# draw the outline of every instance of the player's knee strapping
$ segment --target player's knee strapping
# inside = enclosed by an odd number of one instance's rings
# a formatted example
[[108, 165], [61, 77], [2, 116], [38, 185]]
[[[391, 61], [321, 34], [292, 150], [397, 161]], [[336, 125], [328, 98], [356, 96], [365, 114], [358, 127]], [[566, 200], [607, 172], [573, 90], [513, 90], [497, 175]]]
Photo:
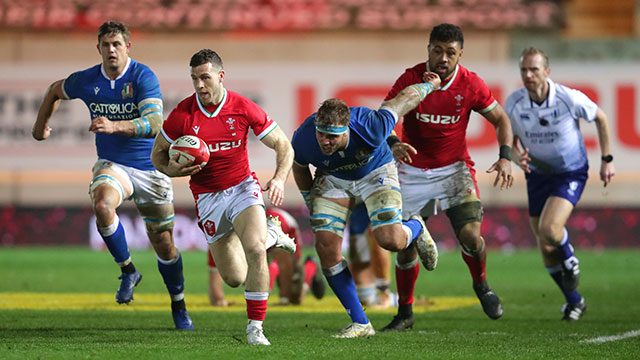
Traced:
[[145, 210], [145, 215], [143, 215], [143, 219], [148, 233], [157, 234], [161, 233], [165, 231], [169, 231], [173, 230], [174, 224], [174, 220], [175, 216], [173, 206], [167, 205], [165, 206], [157, 205], [153, 207], [154, 208], [149, 207], [150, 210]]
[[313, 214], [311, 217], [311, 225], [314, 232], [321, 231], [328, 231], [336, 234], [341, 237], [343, 236], [347, 218], [349, 217], [350, 211], [348, 208], [323, 198], [313, 198]]
[[125, 197], [125, 193], [122, 184], [115, 178], [109, 175], [105, 174], [100, 174], [102, 175], [95, 176], [92, 180], [90, 184], [90, 194], [93, 199], [95, 189], [99, 186], [104, 184], [113, 188], [120, 194], [120, 198], [118, 203], [116, 207], [120, 205], [124, 201]]
[[400, 192], [394, 189], [387, 189], [379, 192], [368, 197], [365, 201], [371, 223], [372, 231], [379, 227], [395, 223], [400, 224], [402, 221], [402, 198]]
[[462, 229], [466, 224], [474, 222], [481, 222], [483, 215], [483, 210], [482, 205], [480, 201], [474, 201], [461, 204], [457, 206], [450, 208], [446, 211], [448, 217], [454, 230], [456, 237], [458, 237]]

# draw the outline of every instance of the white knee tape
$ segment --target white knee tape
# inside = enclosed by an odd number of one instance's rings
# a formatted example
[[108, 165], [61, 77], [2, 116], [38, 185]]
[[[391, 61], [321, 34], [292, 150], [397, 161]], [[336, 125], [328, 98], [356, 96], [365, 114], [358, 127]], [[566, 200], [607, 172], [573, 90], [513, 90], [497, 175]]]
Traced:
[[338, 204], [323, 198], [315, 198], [313, 201], [313, 213], [311, 217], [311, 225], [314, 232], [321, 231], [328, 231], [336, 234], [341, 237], [343, 236], [347, 218], [350, 216], [350, 210], [347, 208]]
[[365, 202], [373, 230], [381, 226], [402, 222], [402, 198], [399, 191], [388, 189], [379, 192], [368, 197]]
[[93, 193], [96, 188], [100, 185], [105, 184], [110, 186], [117, 190], [120, 194], [120, 198], [118, 203], [116, 207], [120, 205], [124, 200], [125, 195], [124, 190], [122, 186], [118, 180], [111, 176], [106, 174], [102, 174], [93, 178], [90, 184], [90, 193], [93, 199]]
[[99, 233], [103, 236], [109, 236], [113, 234], [117, 230], [119, 223], [119, 218], [117, 214], [115, 214], [113, 223], [112, 224], [105, 227], [98, 227], [98, 229]]

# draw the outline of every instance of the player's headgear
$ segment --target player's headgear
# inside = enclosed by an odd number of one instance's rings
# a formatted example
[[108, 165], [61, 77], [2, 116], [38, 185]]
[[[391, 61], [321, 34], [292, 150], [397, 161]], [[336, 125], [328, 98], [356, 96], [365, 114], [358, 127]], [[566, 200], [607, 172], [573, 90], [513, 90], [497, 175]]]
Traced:
[[100, 26], [98, 30], [98, 42], [104, 35], [110, 35], [121, 34], [125, 42], [128, 43], [130, 38], [130, 30], [127, 25], [121, 22], [115, 21], [107, 21]]
[[446, 42], [455, 42], [457, 41], [460, 45], [460, 49], [462, 49], [464, 41], [463, 33], [460, 27], [456, 25], [445, 23], [437, 25], [433, 28], [430, 34], [430, 43], [435, 41]]
[[332, 98], [324, 101], [321, 105], [317, 112], [315, 122], [316, 130], [322, 132], [330, 134], [339, 135], [345, 133], [348, 129], [348, 125], [350, 121], [350, 110], [344, 101], [336, 98]]

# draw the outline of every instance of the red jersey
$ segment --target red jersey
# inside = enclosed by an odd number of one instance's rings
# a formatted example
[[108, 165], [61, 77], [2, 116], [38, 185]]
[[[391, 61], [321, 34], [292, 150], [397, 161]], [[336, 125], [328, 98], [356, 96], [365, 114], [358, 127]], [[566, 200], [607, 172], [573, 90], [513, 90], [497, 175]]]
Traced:
[[195, 93], [178, 104], [163, 124], [162, 135], [171, 143], [179, 137], [185, 135], [194, 135], [200, 138], [208, 145], [211, 156], [206, 166], [199, 172], [190, 177], [190, 187], [194, 195], [204, 193], [217, 192], [238, 184], [252, 173], [249, 167], [247, 148], [248, 133], [251, 128], [258, 139], [262, 139], [270, 133], [277, 125], [259, 106], [244, 96], [224, 89], [225, 93], [220, 104], [212, 106], [203, 106]]
[[[418, 151], [417, 155], [411, 155], [413, 161], [411, 166], [428, 169], [439, 168], [460, 161], [464, 161], [470, 166], [474, 165], [468, 153], [466, 142], [466, 132], [470, 114], [472, 110], [483, 114], [490, 111], [497, 106], [497, 102], [483, 80], [476, 74], [459, 65], [457, 65], [450, 79], [442, 84], [440, 89], [429, 94], [419, 105], [404, 116], [402, 124], [402, 141], [410, 144]], [[427, 70], [427, 63], [422, 63], [406, 70], [396, 81], [385, 100], [393, 99], [400, 91], [410, 85], [423, 82], [423, 75]]]

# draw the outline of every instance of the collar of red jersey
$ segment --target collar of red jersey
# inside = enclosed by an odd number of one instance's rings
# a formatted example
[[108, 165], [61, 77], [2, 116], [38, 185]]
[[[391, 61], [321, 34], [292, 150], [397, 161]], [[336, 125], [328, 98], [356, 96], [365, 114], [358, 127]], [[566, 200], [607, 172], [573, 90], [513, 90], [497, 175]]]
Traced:
[[[443, 91], [448, 89], [457, 77], [459, 70], [459, 64], [456, 64], [453, 74], [449, 76], [449, 78], [448, 82], [444, 85], [443, 85], [437, 90], [441, 90]], [[427, 60], [426, 65], [427, 71], [431, 71], [430, 70], [429, 62]]]
[[197, 93], [195, 95], [198, 106], [201, 111], [206, 117], [211, 118], [217, 116], [223, 107], [226, 102], [228, 95], [226, 88], [223, 88], [223, 95], [222, 99], [215, 110], [213, 112], [209, 112], [202, 103], [201, 103]]

